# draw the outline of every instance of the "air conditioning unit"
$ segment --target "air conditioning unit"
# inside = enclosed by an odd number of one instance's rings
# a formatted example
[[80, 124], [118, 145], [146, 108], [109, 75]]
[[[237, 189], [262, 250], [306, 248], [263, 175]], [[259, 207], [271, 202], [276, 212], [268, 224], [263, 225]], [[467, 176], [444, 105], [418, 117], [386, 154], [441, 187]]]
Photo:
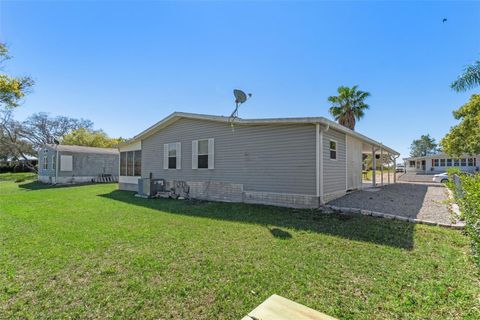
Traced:
[[163, 192], [165, 189], [166, 183], [167, 182], [163, 179], [142, 178], [138, 180], [138, 193], [140, 196], [149, 197], [155, 196], [158, 192]]

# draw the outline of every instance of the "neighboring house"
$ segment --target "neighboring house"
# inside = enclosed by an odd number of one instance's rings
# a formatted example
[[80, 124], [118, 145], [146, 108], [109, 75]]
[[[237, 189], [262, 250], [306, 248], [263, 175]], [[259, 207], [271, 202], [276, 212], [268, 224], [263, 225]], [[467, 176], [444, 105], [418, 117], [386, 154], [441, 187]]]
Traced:
[[228, 117], [175, 112], [119, 147], [121, 160], [119, 183], [119, 189], [137, 191], [139, 178], [155, 178], [164, 179], [170, 187], [173, 181], [185, 181], [190, 189], [189, 197], [212, 200], [269, 204], [299, 207], [316, 207], [328, 201], [344, 195], [347, 191], [362, 188], [362, 153], [383, 153], [398, 157], [399, 153], [369, 138], [322, 117], [266, 119], [237, 119], [232, 123]]
[[119, 169], [119, 153], [117, 149], [113, 149], [89, 147], [70, 145], [46, 145], [39, 150], [38, 161], [38, 180], [45, 183], [51, 183], [66, 184], [90, 182], [102, 175], [110, 175], [117, 180]]
[[434, 155], [419, 157], [404, 158], [406, 170], [406, 172], [425, 173], [433, 173], [446, 172], [450, 167], [458, 168], [464, 172], [473, 172], [479, 170], [480, 162], [480, 155], [472, 156], [465, 155], [461, 157], [457, 158], [453, 158], [443, 153], [439, 153]]
[[0, 172], [24, 172], [33, 171], [32, 168], [33, 168], [38, 164], [38, 160], [36, 157], [32, 156], [26, 155], [26, 159], [22, 158], [18, 158], [16, 157], [14, 158], [0, 159]]

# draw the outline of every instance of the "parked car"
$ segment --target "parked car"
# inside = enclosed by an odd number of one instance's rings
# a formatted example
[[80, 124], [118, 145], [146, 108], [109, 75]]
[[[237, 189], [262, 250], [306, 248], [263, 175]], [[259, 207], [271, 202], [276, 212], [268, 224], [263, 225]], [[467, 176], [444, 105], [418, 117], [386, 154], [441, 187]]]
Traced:
[[449, 179], [448, 180], [448, 175], [445, 171], [444, 173], [436, 174], [433, 176], [432, 180], [433, 182], [442, 183], [446, 183]]
[[396, 172], [405, 172], [405, 165], [403, 164], [397, 164], [396, 167]]

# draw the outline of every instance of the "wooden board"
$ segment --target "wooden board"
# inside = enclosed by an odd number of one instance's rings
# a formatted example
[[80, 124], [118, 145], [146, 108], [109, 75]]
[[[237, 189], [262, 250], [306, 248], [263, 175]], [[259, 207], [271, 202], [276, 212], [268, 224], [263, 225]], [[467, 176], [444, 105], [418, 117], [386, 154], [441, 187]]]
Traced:
[[280, 296], [274, 294], [247, 315], [241, 320], [289, 320], [293, 319], [298, 320], [336, 320], [336, 319], [327, 315]]

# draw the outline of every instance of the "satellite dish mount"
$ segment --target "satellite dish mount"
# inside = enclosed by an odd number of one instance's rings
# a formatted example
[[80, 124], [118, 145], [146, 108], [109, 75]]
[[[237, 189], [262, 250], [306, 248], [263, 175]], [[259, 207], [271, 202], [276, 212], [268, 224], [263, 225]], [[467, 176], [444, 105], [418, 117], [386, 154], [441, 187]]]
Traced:
[[236, 106], [233, 112], [231, 113], [230, 118], [230, 122], [233, 128], [233, 123], [238, 117], [238, 112], [240, 105], [246, 102], [252, 95], [250, 92], [247, 96], [247, 94], [241, 90], [237, 89], [234, 89], [233, 92], [235, 98], [235, 102]]

